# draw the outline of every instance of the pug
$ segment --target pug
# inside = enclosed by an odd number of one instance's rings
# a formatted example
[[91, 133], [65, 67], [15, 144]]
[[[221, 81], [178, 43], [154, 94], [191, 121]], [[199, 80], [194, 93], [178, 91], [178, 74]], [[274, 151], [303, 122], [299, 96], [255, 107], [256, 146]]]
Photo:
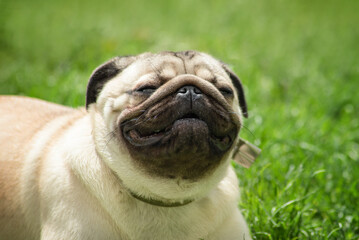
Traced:
[[93, 73], [88, 83], [85, 108], [75, 109], [26, 97], [0, 96], [0, 239], [39, 239], [44, 240], [81, 239], [161, 240], [165, 239], [192, 240], [226, 240], [251, 239], [247, 224], [238, 208], [239, 194], [237, 177], [230, 163], [233, 158], [245, 167], [249, 167], [259, 153], [259, 149], [238, 137], [244, 117], [248, 117], [247, 106], [241, 81], [225, 64], [206, 54], [194, 51], [147, 53], [135, 56], [116, 57], [98, 67]]

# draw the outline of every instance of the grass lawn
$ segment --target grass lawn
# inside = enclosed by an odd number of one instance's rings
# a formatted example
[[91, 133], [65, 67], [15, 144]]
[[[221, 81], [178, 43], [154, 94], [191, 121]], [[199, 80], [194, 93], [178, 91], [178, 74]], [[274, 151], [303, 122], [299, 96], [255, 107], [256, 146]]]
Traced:
[[240, 0], [236, 1], [194, 0], [171, 1], [167, 0], [97, 1], [76, 1], [2, 0], [0, 4], [0, 94], [27, 95], [76, 107], [84, 104], [86, 83], [93, 69], [106, 60], [117, 55], [137, 54], [145, 51], [178, 50], [194, 49], [207, 52], [230, 64], [245, 84], [250, 116], [241, 134], [245, 138], [261, 147], [264, 153], [249, 170], [235, 165], [240, 181], [242, 200], [239, 204], [247, 220], [255, 239], [359, 239], [359, 233], [359, 9], [359, 1], [305, 0], [286, 1], [282, 0]]

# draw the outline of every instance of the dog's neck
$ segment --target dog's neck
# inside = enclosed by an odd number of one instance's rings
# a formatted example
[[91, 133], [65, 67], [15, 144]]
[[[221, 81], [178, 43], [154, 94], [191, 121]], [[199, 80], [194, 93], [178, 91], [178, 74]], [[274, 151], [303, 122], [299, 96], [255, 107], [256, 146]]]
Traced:
[[129, 195], [138, 200], [143, 202], [154, 206], [165, 207], [178, 207], [186, 205], [193, 202], [195, 200], [193, 199], [185, 199], [181, 201], [166, 200], [162, 200], [144, 197], [136, 193], [135, 193], [129, 189], [124, 185], [122, 180], [119, 177], [112, 169], [108, 168], [108, 170], [112, 172], [113, 176], [118, 180], [118, 182], [122, 188], [124, 188], [129, 194]]
[[177, 207], [186, 205], [194, 201], [193, 199], [186, 199], [182, 201], [165, 201], [148, 198], [143, 197], [133, 192], [128, 190], [132, 197], [136, 198], [136, 199], [148, 204], [161, 207]]

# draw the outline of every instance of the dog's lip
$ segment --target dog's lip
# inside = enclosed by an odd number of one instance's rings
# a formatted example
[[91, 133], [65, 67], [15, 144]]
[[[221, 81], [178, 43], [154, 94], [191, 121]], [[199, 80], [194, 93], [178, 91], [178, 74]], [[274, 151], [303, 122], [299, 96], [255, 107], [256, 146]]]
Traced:
[[128, 142], [135, 146], [146, 146], [154, 144], [158, 142], [163, 138], [164, 134], [164, 133], [153, 134], [149, 136], [144, 136], [146, 137], [140, 136], [140, 135], [137, 130], [133, 129], [126, 132], [125, 131], [124, 135]]
[[[185, 122], [192, 124], [200, 122], [208, 128], [208, 126], [206, 122], [200, 119], [195, 117], [194, 115], [188, 114], [188, 116], [175, 120], [172, 124], [168, 126], [164, 129], [156, 131], [156, 129], [153, 133], [146, 135], [141, 135], [139, 131], [134, 127], [130, 127], [126, 125], [123, 128], [123, 134], [127, 141], [131, 144], [137, 147], [141, 147], [153, 145], [161, 141], [163, 138], [171, 133], [173, 126], [180, 123]], [[220, 150], [223, 151], [227, 149], [229, 144], [235, 139], [235, 135], [230, 133], [224, 136], [217, 136], [213, 134], [209, 134], [208, 139], [210, 142]]]
[[[205, 121], [201, 118], [195, 113], [191, 111], [189, 111], [182, 116], [176, 119], [175, 119], [171, 122], [170, 122], [166, 125], [159, 128], [155, 129], [149, 134], [143, 134], [140, 132], [138, 133], [142, 136], [140, 137], [144, 137], [157, 134], [159, 135], [161, 133], [168, 132], [172, 127], [176, 121], [187, 120], [194, 120]], [[132, 130], [136, 129], [136, 127], [141, 123], [135, 123], [131, 125], [132, 124], [127, 124], [128, 121], [131, 121], [131, 119], [127, 120], [125, 120], [120, 123], [121, 126], [123, 126], [123, 132], [126, 133], [131, 131]]]
[[160, 129], [156, 129], [149, 134], [141, 134], [141, 132], [137, 129], [136, 128], [136, 124], [132, 126], [127, 125], [129, 124], [124, 124], [123, 126], [123, 130], [122, 130], [125, 137], [132, 145], [139, 146], [146, 146], [154, 144], [161, 140], [162, 138], [170, 133], [172, 129], [175, 124], [181, 122], [186, 121], [190, 123], [195, 121], [199, 121], [203, 122], [207, 125], [203, 120], [199, 119], [196, 114], [193, 114], [189, 113], [180, 118], [176, 119], [175, 121]]

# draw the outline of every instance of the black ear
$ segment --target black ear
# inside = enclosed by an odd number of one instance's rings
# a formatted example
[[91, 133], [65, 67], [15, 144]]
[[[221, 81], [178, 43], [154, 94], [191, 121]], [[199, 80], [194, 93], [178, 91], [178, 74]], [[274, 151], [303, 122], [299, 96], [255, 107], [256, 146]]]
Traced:
[[223, 67], [229, 76], [231, 80], [237, 91], [238, 96], [239, 100], [239, 104], [242, 111], [244, 117], [248, 118], [248, 114], [247, 105], [244, 92], [243, 86], [238, 76], [225, 65], [223, 65]]
[[96, 102], [98, 95], [102, 89], [106, 82], [121, 72], [135, 60], [135, 56], [127, 56], [123, 57], [116, 57], [110, 60], [96, 68], [93, 72], [90, 78], [87, 86], [86, 103], [87, 110], [90, 104]]

